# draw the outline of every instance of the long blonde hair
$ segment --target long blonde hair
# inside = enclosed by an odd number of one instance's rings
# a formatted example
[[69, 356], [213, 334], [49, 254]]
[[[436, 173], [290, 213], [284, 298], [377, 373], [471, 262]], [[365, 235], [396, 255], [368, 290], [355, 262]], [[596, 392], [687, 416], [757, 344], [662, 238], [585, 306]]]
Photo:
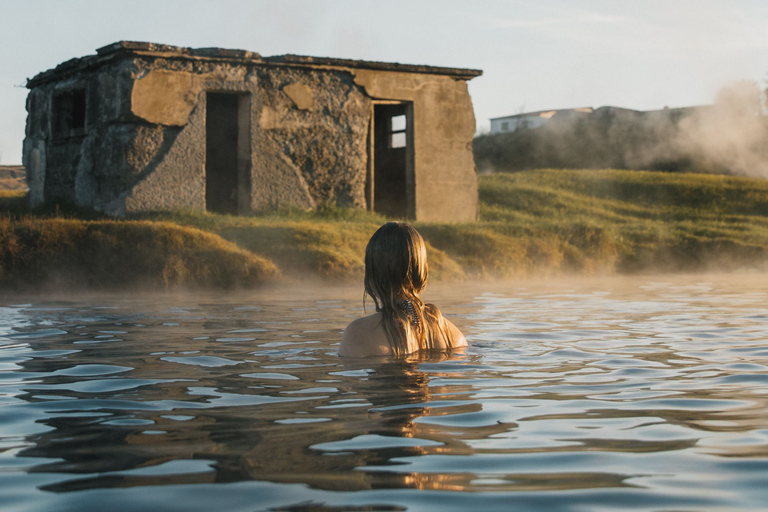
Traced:
[[418, 294], [426, 287], [428, 275], [426, 247], [422, 238], [414, 228], [403, 222], [389, 222], [380, 227], [369, 240], [365, 254], [365, 276], [364, 280], [365, 294], [370, 295], [382, 317], [381, 321], [394, 356], [400, 356], [419, 350], [455, 347], [456, 340], [444, 317], [435, 305], [424, 303]]

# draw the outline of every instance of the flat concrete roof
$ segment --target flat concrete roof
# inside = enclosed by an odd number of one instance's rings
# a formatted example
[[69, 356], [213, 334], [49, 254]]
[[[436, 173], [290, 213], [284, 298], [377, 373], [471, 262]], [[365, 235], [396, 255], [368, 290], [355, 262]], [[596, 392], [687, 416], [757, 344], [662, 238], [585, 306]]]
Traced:
[[60, 64], [54, 68], [40, 73], [26, 82], [28, 88], [82, 71], [94, 68], [129, 55], [147, 56], [156, 58], [219, 61], [244, 64], [279, 65], [299, 67], [318, 67], [360, 69], [442, 75], [464, 80], [469, 80], [482, 74], [482, 70], [430, 66], [333, 58], [292, 55], [291, 54], [267, 57], [263, 57], [258, 53], [246, 50], [217, 48], [189, 48], [148, 42], [120, 41], [97, 49], [95, 54], [69, 60]]

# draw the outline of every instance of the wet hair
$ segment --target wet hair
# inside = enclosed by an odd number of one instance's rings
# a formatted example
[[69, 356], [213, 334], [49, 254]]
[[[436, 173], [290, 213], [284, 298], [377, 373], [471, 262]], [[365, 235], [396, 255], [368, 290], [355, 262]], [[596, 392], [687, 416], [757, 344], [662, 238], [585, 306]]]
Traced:
[[428, 275], [426, 247], [421, 235], [410, 225], [400, 222], [389, 222], [380, 227], [369, 240], [365, 254], [365, 276], [364, 280], [365, 294], [370, 295], [382, 317], [381, 322], [394, 355], [400, 356], [419, 350], [454, 347], [457, 341], [440, 311], [434, 304], [425, 304], [419, 296], [426, 286]]

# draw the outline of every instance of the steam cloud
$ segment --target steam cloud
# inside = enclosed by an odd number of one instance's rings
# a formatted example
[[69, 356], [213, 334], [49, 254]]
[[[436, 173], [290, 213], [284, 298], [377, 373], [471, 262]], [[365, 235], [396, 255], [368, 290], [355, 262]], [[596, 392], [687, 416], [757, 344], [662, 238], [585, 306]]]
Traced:
[[765, 114], [762, 94], [755, 82], [739, 82], [721, 90], [713, 107], [696, 111], [692, 115], [684, 117], [679, 124], [679, 133], [672, 141], [672, 152], [676, 151], [681, 155], [687, 155], [694, 161], [698, 160], [702, 170], [723, 170], [756, 177], [768, 178], [768, 119]]
[[729, 173], [768, 178], [768, 121], [763, 93], [755, 82], [738, 82], [721, 89], [713, 105], [697, 107], [641, 112], [611, 107], [602, 107], [589, 114], [568, 113], [558, 114], [540, 128], [527, 129], [523, 126], [512, 132], [499, 135], [482, 135], [475, 140], [475, 157], [480, 171], [513, 171], [547, 167], [562, 168], [608, 168]]

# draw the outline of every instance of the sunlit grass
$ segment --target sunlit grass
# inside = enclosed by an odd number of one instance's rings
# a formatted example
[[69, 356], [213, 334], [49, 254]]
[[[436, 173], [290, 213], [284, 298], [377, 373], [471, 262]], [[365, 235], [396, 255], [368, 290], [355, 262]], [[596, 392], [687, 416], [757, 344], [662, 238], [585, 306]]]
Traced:
[[484, 176], [480, 179], [481, 223], [490, 223], [507, 236], [525, 236], [533, 238], [557, 237], [563, 252], [562, 271], [571, 268], [582, 271], [610, 271], [726, 270], [763, 264], [768, 246], [768, 181], [749, 178], [704, 174], [684, 174], [615, 170], [546, 170]]
[[[361, 279], [363, 274], [363, 255], [370, 236], [387, 219], [377, 214], [360, 209], [322, 208], [316, 211], [280, 210], [256, 216], [242, 216], [222, 215], [205, 212], [158, 212], [134, 216], [138, 218], [166, 221], [211, 231], [243, 248], [268, 258], [278, 264], [287, 280], [311, 277], [334, 279]], [[432, 275], [439, 279], [455, 279], [465, 277], [462, 268], [442, 251], [428, 244]]]
[[[448, 279], [545, 276], [566, 273], [593, 274], [637, 272], [727, 270], [763, 268], [768, 260], [768, 181], [728, 176], [608, 170], [545, 170], [480, 176], [480, 219], [471, 223], [414, 223], [428, 243], [431, 279]], [[135, 275], [157, 287], [195, 284], [220, 287], [249, 286], [282, 275], [283, 279], [300, 281], [309, 278], [360, 281], [363, 273], [363, 254], [369, 237], [387, 219], [364, 210], [329, 207], [313, 211], [283, 209], [246, 217], [195, 211], [157, 212], [132, 216], [124, 220], [105, 220], [102, 214], [70, 206], [50, 205], [30, 213], [21, 194], [0, 194], [0, 245], [4, 248], [0, 284], [42, 283], [51, 279], [77, 281], [87, 286], [123, 286]], [[65, 279], [52, 269], [68, 268]]]
[[0, 283], [4, 289], [28, 289], [135, 288], [216, 287], [221, 288], [248, 287], [277, 279], [280, 275], [277, 266], [267, 259], [238, 247], [214, 234], [166, 222], [116, 221], [86, 221], [75, 219], [50, 219], [30, 216], [19, 220], [0, 218]]

